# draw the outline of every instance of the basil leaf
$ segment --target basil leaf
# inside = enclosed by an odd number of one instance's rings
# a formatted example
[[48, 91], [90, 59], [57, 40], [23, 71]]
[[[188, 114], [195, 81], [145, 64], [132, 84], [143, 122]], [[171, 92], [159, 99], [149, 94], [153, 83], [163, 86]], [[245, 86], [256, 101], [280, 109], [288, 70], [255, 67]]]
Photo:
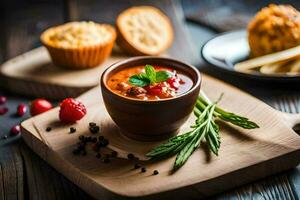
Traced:
[[143, 87], [150, 84], [150, 82], [145, 76], [145, 74], [137, 74], [139, 75], [134, 75], [129, 78], [129, 83], [136, 86]]
[[155, 83], [156, 81], [156, 72], [153, 66], [151, 65], [145, 65], [145, 70], [147, 77], [150, 81], [150, 83]]
[[171, 73], [167, 71], [159, 71], [157, 72], [156, 73], [156, 82], [162, 82], [166, 80], [167, 80], [167, 79], [172, 77], [172, 73]]

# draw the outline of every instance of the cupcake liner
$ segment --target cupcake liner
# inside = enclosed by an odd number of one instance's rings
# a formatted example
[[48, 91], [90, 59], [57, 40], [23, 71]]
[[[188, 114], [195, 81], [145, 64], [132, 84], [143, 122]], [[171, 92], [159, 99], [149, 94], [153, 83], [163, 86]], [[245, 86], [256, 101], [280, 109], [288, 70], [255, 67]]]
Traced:
[[111, 30], [112, 36], [111, 40], [101, 44], [97, 45], [81, 47], [73, 48], [67, 48], [57, 47], [50, 45], [45, 41], [41, 38], [43, 44], [47, 49], [54, 64], [65, 68], [74, 69], [83, 69], [92, 68], [97, 66], [106, 60], [110, 55], [116, 38], [116, 34], [113, 28], [111, 26], [112, 32]]
[[110, 42], [110, 43], [103, 46], [88, 47], [75, 49], [67, 49], [57, 48], [44, 44], [46, 47], [54, 64], [62, 67], [74, 69], [79, 69], [92, 68], [102, 63], [111, 53], [113, 47], [114, 41]]

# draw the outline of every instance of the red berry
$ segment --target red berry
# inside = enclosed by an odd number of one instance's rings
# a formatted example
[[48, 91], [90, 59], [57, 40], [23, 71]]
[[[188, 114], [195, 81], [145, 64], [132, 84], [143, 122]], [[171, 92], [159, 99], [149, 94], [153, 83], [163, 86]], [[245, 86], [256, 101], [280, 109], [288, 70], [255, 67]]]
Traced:
[[10, 131], [11, 134], [14, 135], [18, 135], [20, 132], [20, 126], [18, 125], [16, 125], [12, 127]]
[[34, 116], [40, 114], [49, 110], [52, 109], [52, 104], [48, 101], [44, 99], [35, 99], [35, 100], [31, 102], [31, 106], [30, 111], [31, 115]]
[[22, 116], [26, 113], [27, 109], [27, 106], [24, 104], [19, 104], [17, 108], [17, 112], [18, 116]]
[[85, 116], [87, 112], [86, 108], [85, 107], [81, 102], [76, 100], [72, 98], [67, 98], [62, 101], [60, 105], [59, 117], [62, 122], [69, 123], [73, 123], [79, 120]]
[[2, 107], [4, 108], [0, 108], [0, 115], [3, 115], [7, 113], [8, 112], [8, 108], [6, 107]]
[[2, 104], [6, 103], [7, 99], [5, 96], [0, 96], [0, 104]]

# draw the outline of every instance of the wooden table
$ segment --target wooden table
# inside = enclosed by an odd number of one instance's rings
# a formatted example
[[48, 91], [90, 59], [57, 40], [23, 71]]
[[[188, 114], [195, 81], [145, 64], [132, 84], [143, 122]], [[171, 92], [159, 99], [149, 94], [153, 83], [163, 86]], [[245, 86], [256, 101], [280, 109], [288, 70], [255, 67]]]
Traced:
[[[60, 174], [57, 172], [34, 153], [25, 145], [20, 136], [4, 139], [0, 139], [0, 199], [91, 199], [91, 197]], [[28, 50], [38, 45], [37, 35], [46, 27], [63, 21], [63, 15], [57, 9], [63, 10], [63, 4], [59, 1], [54, 1], [46, 3], [42, 3], [29, 7], [24, 7], [20, 6], [18, 12], [12, 7], [8, 8], [5, 12], [11, 12], [11, 18], [1, 23], [11, 28], [5, 29], [4, 33], [6, 37], [1, 37], [1, 54], [3, 60], [12, 57]], [[270, 84], [258, 82], [251, 80], [242, 80], [229, 74], [225, 74], [210, 67], [203, 63], [200, 58], [200, 48], [203, 43], [214, 35], [214, 33], [195, 24], [187, 23], [187, 30], [190, 35], [191, 43], [190, 50], [192, 53], [189, 59], [203, 71], [228, 82], [250, 93], [266, 102], [275, 108], [282, 111], [294, 113], [300, 112], [300, 93], [299, 87], [286, 84]], [[249, 184], [223, 194], [218, 195], [213, 199], [299, 199], [300, 189], [300, 165], [298, 168]], [[23, 97], [1, 90], [0, 95], [3, 94], [7, 96], [9, 100], [7, 104], [10, 110], [9, 114], [0, 117], [0, 138], [8, 134], [10, 127], [19, 122], [27, 117], [19, 118], [14, 115], [17, 105], [22, 102], [28, 103], [32, 98]], [[178, 4], [160, 0], [154, 2], [163, 6], [175, 6], [176, 13], [176, 17], [183, 18], [183, 14]], [[83, 10], [84, 15], [79, 17], [85, 19], [92, 19], [93, 13], [101, 17], [101, 13], [94, 9], [86, 10], [81, 0], [80, 6]], [[116, 1], [108, 1], [101, 1], [97, 8], [105, 7], [108, 2], [112, 2], [116, 7], [115, 11], [119, 12], [122, 8], [126, 6], [124, 0], [122, 4], [115, 5]], [[201, 3], [190, 0], [184, 2], [184, 7], [187, 12], [195, 6], [201, 6]], [[23, 22], [17, 22], [18, 16], [28, 16], [28, 18], [23, 18]], [[117, 199], [120, 198], [113, 195], [108, 199]], [[92, 8], [95, 1], [88, 1]], [[125, 1], [128, 3], [134, 4], [134, 1]], [[78, 16], [78, 12], [69, 14]], [[35, 15], [34, 21], [30, 16]], [[8, 26], [13, 22], [15, 26]], [[104, 12], [105, 16], [110, 12]], [[178, 50], [180, 54], [181, 49]]]

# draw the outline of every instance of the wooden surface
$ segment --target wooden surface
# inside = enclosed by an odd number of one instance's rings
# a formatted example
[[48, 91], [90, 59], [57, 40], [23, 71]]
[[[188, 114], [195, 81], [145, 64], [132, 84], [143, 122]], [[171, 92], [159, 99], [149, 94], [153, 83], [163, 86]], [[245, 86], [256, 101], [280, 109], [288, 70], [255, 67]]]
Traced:
[[[221, 131], [222, 145], [218, 157], [201, 150], [197, 151], [179, 171], [174, 174], [170, 175], [170, 171], [174, 159], [153, 163], [146, 162], [142, 163], [149, 171], [142, 175], [139, 170], [133, 170], [134, 162], [126, 160], [127, 153], [132, 153], [142, 160], [146, 159], [144, 155], [159, 143], [157, 142], [138, 142], [125, 138], [111, 119], [106, 111], [99, 86], [91, 90], [78, 98], [87, 106], [87, 116], [79, 122], [73, 125], [77, 130], [76, 134], [68, 134], [70, 126], [59, 122], [58, 117], [59, 109], [57, 108], [41, 115], [29, 119], [21, 124], [23, 138], [30, 147], [47, 162], [77, 185], [96, 198], [100, 196], [104, 189], [123, 196], [136, 197], [164, 192], [195, 184], [203, 196], [211, 195], [242, 184], [295, 167], [300, 161], [300, 137], [291, 129], [295, 124], [300, 123], [300, 115], [282, 114], [263, 103], [241, 91], [226, 84], [203, 74], [202, 89], [210, 99], [217, 99], [220, 94], [224, 92], [224, 98], [219, 105], [225, 109], [249, 118], [259, 124], [260, 129], [246, 130], [225, 124], [221, 124]], [[92, 136], [104, 135], [109, 141], [109, 148], [117, 151], [119, 156], [126, 159], [112, 159], [111, 163], [105, 164], [95, 157], [96, 153], [88, 148], [88, 156], [75, 156], [71, 153], [78, 141], [79, 135]], [[88, 132], [88, 122], [95, 122], [100, 125], [101, 133], [94, 135]], [[190, 130], [190, 125], [194, 123], [195, 119], [193, 114], [183, 126], [179, 132], [186, 132]], [[150, 176], [154, 169], [158, 169], [161, 173], [156, 176]], [[51, 132], [46, 131], [46, 127], [53, 127]], [[231, 180], [231, 185], [227, 184]]]
[[[0, 199], [86, 199], [93, 199], [91, 197], [51, 167], [28, 148], [19, 137], [10, 137], [6, 140], [0, 139]], [[2, 29], [0, 39], [1, 57], [2, 61], [20, 54], [38, 46], [38, 37], [42, 30], [48, 27], [62, 22], [62, 4], [60, 0], [34, 2], [17, 0], [11, 1], [4, 0], [0, 2], [6, 6], [2, 8], [0, 21]], [[232, 84], [254, 95], [276, 109], [291, 113], [300, 113], [300, 105], [299, 86], [287, 85], [265, 82], [259, 82], [252, 80], [246, 80], [218, 71], [204, 64], [200, 59], [200, 48], [205, 41], [213, 37], [215, 33], [197, 25], [187, 23], [187, 26], [193, 45], [183, 52], [177, 49], [178, 53], [192, 57], [193, 63], [201, 70]], [[300, 189], [300, 167], [256, 181], [211, 198], [221, 200], [252, 199], [256, 200], [299, 199]], [[122, 1], [121, 5], [114, 0], [106, 1], [98, 1], [89, 0], [80, 2], [77, 18], [83, 19], [108, 19], [112, 13], [119, 11], [128, 4], [128, 1]], [[227, 8], [231, 6], [253, 14], [258, 8], [267, 4], [268, 0], [251, 1], [221, 0], [211, 1], [183, 0], [185, 14], [212, 6], [218, 6]], [[18, 119], [14, 114], [16, 107], [19, 103], [28, 103], [31, 99], [23, 96], [10, 93], [0, 89], [0, 93], [8, 96], [9, 102], [5, 105], [11, 110], [8, 114], [0, 117], [0, 133], [1, 137], [8, 134], [11, 126], [25, 119], [28, 115]], [[179, 199], [196, 199], [192, 197], [202, 194], [193, 186], [189, 191], [179, 191], [170, 195], [166, 194], [157, 196], [156, 199], [174, 199], [174, 194]], [[170, 5], [169, 1], [150, 2], [165, 7]], [[299, 5], [297, 1], [290, 0], [281, 2]], [[117, 199], [117, 197], [111, 194], [102, 199]], [[108, 3], [112, 4], [116, 8], [104, 9]], [[177, 12], [176, 16], [183, 17], [182, 12]], [[182, 43], [185, 43], [185, 37], [182, 37]], [[182, 23], [178, 28], [184, 28]], [[4, 85], [0, 81], [0, 88]], [[171, 4], [172, 9], [177, 8]], [[131, 6], [135, 1], [130, 1]]]

